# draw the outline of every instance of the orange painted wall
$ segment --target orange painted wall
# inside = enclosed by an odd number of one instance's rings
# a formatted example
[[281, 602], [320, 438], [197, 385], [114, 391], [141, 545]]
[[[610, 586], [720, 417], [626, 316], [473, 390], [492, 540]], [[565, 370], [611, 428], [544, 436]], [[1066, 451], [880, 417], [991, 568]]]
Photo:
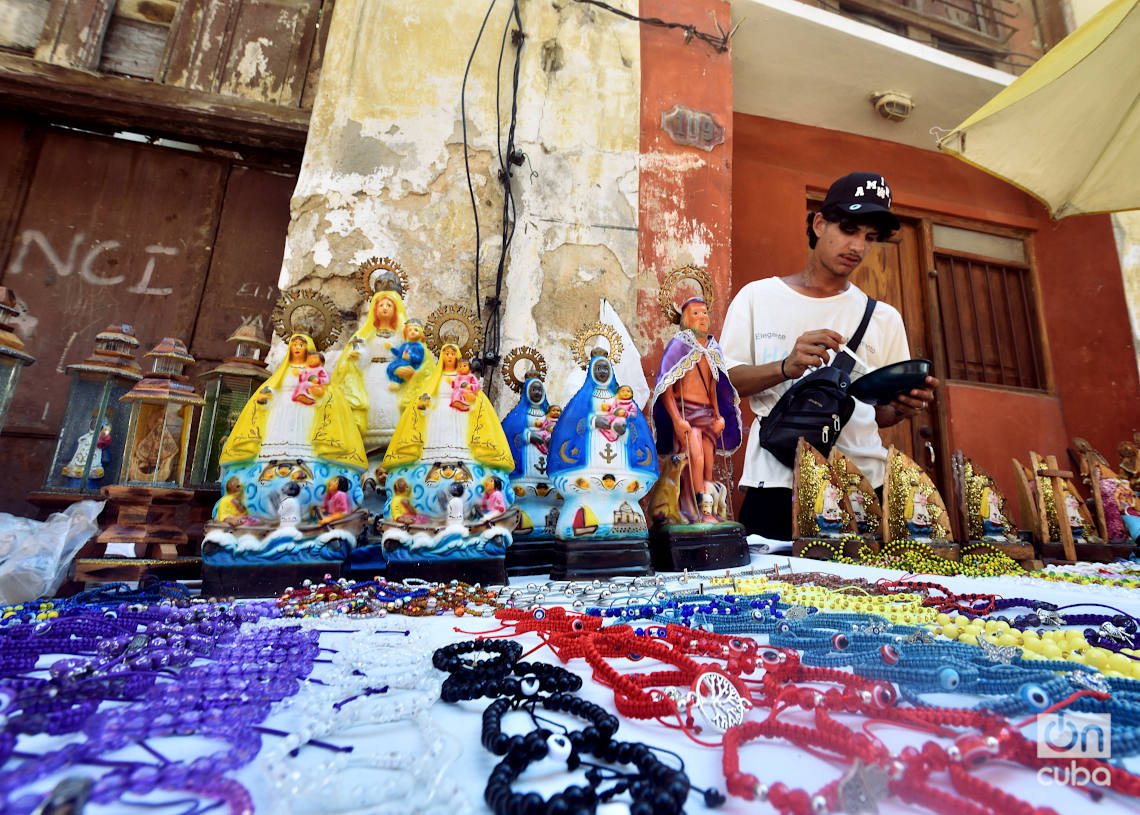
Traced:
[[[718, 53], [712, 46], [695, 39], [686, 44], [683, 31], [642, 24], [640, 38], [642, 67], [639, 192], [639, 275], [662, 280], [669, 270], [687, 261], [676, 253], [676, 246], [707, 247], [707, 256], [692, 259], [712, 274], [716, 295], [713, 307], [713, 325], [721, 324], [730, 292], [733, 125], [731, 53]], [[693, 24], [701, 31], [714, 32], [713, 14], [726, 31], [730, 26], [730, 3], [719, 0], [641, 0], [640, 15]], [[725, 141], [709, 151], [676, 143], [661, 126], [661, 115], [679, 105], [710, 114], [725, 128]], [[642, 291], [639, 302], [639, 320], [650, 337], [665, 337], [644, 350], [644, 366], [650, 383], [655, 382], [658, 365], [671, 330], [667, 328], [657, 302], [656, 286]]]
[[1055, 396], [1001, 390], [949, 382], [943, 389], [941, 396], [946, 402], [950, 436], [953, 446], [964, 450], [982, 469], [993, 477], [1007, 500], [1006, 510], [1022, 529], [1027, 527], [1025, 520], [1019, 517], [1015, 478], [1011, 458], [1017, 458], [1024, 466], [1029, 464], [1028, 451], [1032, 449], [1042, 455], [1056, 454], [1060, 468], [1068, 468], [1070, 463], [1064, 451], [1070, 443], [1062, 417], [1060, 400]]
[[1125, 303], [1121, 273], [1108, 216], [1079, 216], [1053, 223], [1039, 202], [1009, 185], [944, 154], [824, 129], [739, 114], [734, 117], [733, 225], [732, 229], [733, 291], [754, 279], [792, 273], [803, 267], [807, 254], [803, 215], [806, 194], [809, 189], [824, 190], [833, 179], [853, 170], [879, 171], [890, 181], [896, 205], [1035, 230], [1034, 249], [1056, 394], [1041, 396], [960, 385], [947, 387], [950, 447], [962, 449], [990, 471], [1011, 495], [1010, 457], [1025, 458], [1031, 444], [1068, 467], [1065, 446], [1075, 436], [1083, 436], [1112, 460], [1117, 442], [1140, 430], [1140, 382]]

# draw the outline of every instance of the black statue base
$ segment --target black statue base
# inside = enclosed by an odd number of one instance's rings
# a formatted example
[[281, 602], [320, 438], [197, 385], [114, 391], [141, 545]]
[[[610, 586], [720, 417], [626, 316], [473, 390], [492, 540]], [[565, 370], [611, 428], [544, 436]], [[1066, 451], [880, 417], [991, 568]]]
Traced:
[[323, 581], [327, 575], [336, 580], [342, 576], [343, 563], [338, 561], [320, 562], [214, 566], [207, 563], [202, 564], [202, 596], [263, 597], [273, 597], [280, 594], [288, 587], [299, 587], [306, 578], [316, 583]]
[[524, 576], [528, 575], [549, 574], [552, 568], [554, 557], [554, 541], [548, 539], [544, 540], [537, 540], [515, 539], [507, 549], [506, 554], [506, 570], [509, 576]]
[[387, 558], [384, 552], [379, 537], [367, 543], [356, 547], [350, 552], [346, 566], [348, 576], [360, 580], [367, 580], [386, 574], [387, 564]]
[[493, 585], [502, 585], [507, 583], [507, 574], [504, 557], [494, 557], [464, 558], [439, 558], [427, 560], [389, 559], [385, 575], [388, 581], [401, 581], [411, 577], [436, 582], [446, 582], [457, 580], [470, 584]]
[[620, 576], [640, 576], [653, 574], [647, 538], [627, 538], [625, 539], [603, 540], [555, 541], [553, 545], [554, 558], [550, 576], [553, 580], [572, 580], [602, 578]]
[[745, 538], [745, 530], [742, 524], [729, 522], [716, 524], [674, 524], [654, 527], [650, 533], [653, 567], [659, 571], [682, 571], [686, 569], [700, 571], [742, 566], [750, 563], [750, 555]]

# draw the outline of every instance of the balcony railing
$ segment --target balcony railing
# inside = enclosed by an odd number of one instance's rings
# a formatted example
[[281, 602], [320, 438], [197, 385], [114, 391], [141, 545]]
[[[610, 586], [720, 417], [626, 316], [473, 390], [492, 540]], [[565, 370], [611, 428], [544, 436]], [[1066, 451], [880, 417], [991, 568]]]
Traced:
[[1020, 28], [1032, 28], [1033, 22], [1025, 18], [1015, 0], [813, 0], [803, 0], [908, 38], [923, 42], [963, 57], [994, 66], [1019, 71], [1035, 61], [1039, 54], [1023, 54], [1008, 50], [1006, 44]]

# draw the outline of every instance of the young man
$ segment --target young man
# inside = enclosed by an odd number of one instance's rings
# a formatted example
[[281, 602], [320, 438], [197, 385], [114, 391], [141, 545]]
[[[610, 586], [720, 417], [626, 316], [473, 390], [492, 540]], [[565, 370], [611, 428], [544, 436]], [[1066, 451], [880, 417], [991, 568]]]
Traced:
[[[891, 197], [889, 185], [877, 173], [855, 172], [832, 183], [820, 211], [807, 216], [807, 233], [810, 251], [806, 267], [794, 275], [757, 280], [743, 287], [728, 308], [721, 340], [731, 381], [741, 397], [748, 397], [757, 418], [750, 429], [741, 486], [747, 489], [739, 520], [752, 533], [783, 540], [791, 539], [792, 472], [759, 444], [759, 420], [768, 414], [791, 384], [809, 370], [825, 363], [856, 330], [865, 310], [868, 296], [849, 280], [874, 241], [887, 239], [900, 223], [890, 211]], [[927, 409], [940, 382], [928, 376], [925, 387], [900, 396], [893, 403], [876, 407], [858, 401], [836, 444], [839, 450], [853, 460], [877, 490], [884, 483], [886, 454], [877, 428], [888, 427]], [[911, 358], [902, 318], [896, 309], [879, 301], [856, 354], [871, 369]]]

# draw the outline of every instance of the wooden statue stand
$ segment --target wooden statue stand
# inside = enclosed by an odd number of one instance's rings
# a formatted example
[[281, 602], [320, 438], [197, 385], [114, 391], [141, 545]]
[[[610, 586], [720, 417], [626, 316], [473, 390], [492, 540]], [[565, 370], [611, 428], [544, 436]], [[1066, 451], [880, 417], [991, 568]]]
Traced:
[[521, 576], [543, 574], [550, 574], [554, 559], [554, 540], [541, 540], [515, 539], [507, 548], [505, 561], [507, 574], [511, 576]]
[[[1126, 557], [1133, 551], [1130, 544], [1107, 544], [1098, 536], [1076, 541], [1073, 535], [1064, 505], [1064, 495], [1068, 492], [1078, 499], [1078, 511], [1086, 527], [1093, 528], [1092, 517], [1070, 481], [1075, 476], [1071, 471], [1059, 469], [1055, 456], [1041, 457], [1030, 451], [1030, 468], [1027, 475], [1015, 459], [1015, 468], [1027, 482], [1031, 476], [1034, 484], [1032, 495], [1027, 496], [1031, 511], [1029, 516], [1035, 523], [1034, 531], [1043, 561], [1047, 563], [1069, 563], [1078, 561], [1111, 562], [1120, 557]], [[1050, 513], [1045, 494], [1047, 485], [1053, 498], [1053, 520], [1058, 530], [1058, 539], [1054, 539], [1051, 529]]]
[[[982, 538], [971, 525], [968, 492], [968, 481], [983, 482], [997, 495], [996, 483], [960, 450], [956, 450], [951, 459], [954, 501], [957, 523], [960, 531], [958, 538], [965, 543], [984, 543], [995, 548], [1014, 560], [1025, 569], [1032, 571], [1042, 567], [1042, 562], [1038, 559], [1032, 541], [1023, 541], [1018, 538], [1016, 529], [1012, 529], [1004, 541]], [[1003, 515], [1008, 523], [1008, 516]]]
[[751, 562], [743, 525], [733, 522], [712, 524], [681, 524], [655, 525], [650, 531], [651, 558], [654, 570], [678, 572], [687, 569], [698, 571], [743, 566]]
[[556, 540], [553, 545], [554, 558], [550, 576], [553, 580], [573, 580], [603, 578], [619, 576], [641, 576], [654, 574], [647, 538], [629, 538], [627, 539], [601, 540], [584, 539], [577, 541]]
[[[1120, 530], [1121, 534], [1115, 535], [1111, 534], [1103, 489], [1103, 482], [1115, 482], [1119, 485], [1113, 499], [1112, 512], [1122, 516], [1125, 508], [1123, 504], [1140, 510], [1140, 498], [1132, 488], [1128, 480], [1117, 474], [1100, 454], [1082, 439], [1074, 439], [1078, 443], [1083, 442], [1085, 459], [1081, 469], [1093, 496], [1093, 505], [1097, 527], [1100, 536], [1114, 549], [1128, 547], [1131, 552], [1136, 546], [1129, 537], [1126, 528]], [[1128, 554], [1121, 554], [1120, 557], [1128, 558]], [[1078, 450], [1083, 446], [1078, 444]]]
[[[139, 486], [111, 485], [102, 488], [102, 492], [114, 505], [118, 513], [116, 521], [81, 550], [75, 561], [75, 580], [84, 582], [135, 581], [151, 573], [167, 579], [195, 579], [200, 575], [201, 561], [195, 554], [186, 534], [176, 521], [174, 513], [193, 498], [193, 491], [182, 489]], [[133, 544], [135, 558], [112, 558], [104, 557], [109, 543]]]
[[[93, 499], [92, 494], [54, 492], [46, 491], [36, 491], [27, 494], [27, 501], [39, 508], [35, 520], [43, 521], [47, 519], [51, 514], [64, 511], [70, 506], [80, 501]], [[102, 512], [100, 518], [104, 517]]]

